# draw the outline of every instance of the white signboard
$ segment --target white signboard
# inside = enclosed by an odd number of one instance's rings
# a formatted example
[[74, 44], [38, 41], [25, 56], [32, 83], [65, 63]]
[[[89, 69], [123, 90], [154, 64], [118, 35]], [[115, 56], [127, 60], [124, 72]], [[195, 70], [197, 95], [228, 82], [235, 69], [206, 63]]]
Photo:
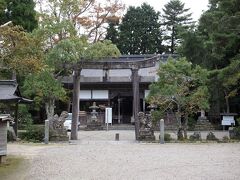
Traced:
[[105, 111], [105, 124], [112, 124], [112, 108], [106, 108]]
[[234, 126], [235, 124], [234, 116], [223, 116], [222, 125], [226, 125], [229, 126], [233, 124]]
[[144, 92], [144, 96], [145, 98], [149, 95], [150, 91], [151, 90], [145, 90]]

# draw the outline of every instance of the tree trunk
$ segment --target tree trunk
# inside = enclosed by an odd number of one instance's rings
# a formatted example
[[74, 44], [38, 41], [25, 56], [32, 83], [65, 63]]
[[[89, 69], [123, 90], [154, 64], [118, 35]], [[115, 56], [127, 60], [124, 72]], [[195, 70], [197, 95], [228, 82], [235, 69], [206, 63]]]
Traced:
[[14, 119], [14, 123], [15, 122], [13, 127], [14, 129], [15, 134], [18, 138], [18, 106], [19, 102], [17, 102], [15, 106], [15, 112], [14, 117], [15, 115]]
[[225, 90], [224, 92], [225, 96], [226, 106], [227, 113], [230, 113], [230, 106], [229, 101], [229, 97], [226, 92]]
[[178, 107], [177, 110], [176, 117], [179, 128], [182, 128], [181, 118], [180, 107], [178, 103], [177, 106]]
[[181, 116], [180, 107], [178, 103], [177, 106], [177, 110], [176, 117], [178, 125], [177, 135], [178, 139], [179, 140], [183, 140], [184, 139], [183, 136], [183, 129], [181, 120]]
[[174, 33], [175, 29], [173, 25], [172, 29], [171, 40], [171, 54], [175, 53], [174, 52], [174, 45], [175, 47], [174, 42]]
[[55, 101], [54, 99], [49, 99], [48, 102], [45, 103], [45, 108], [47, 116], [47, 119], [50, 120], [52, 119], [54, 115]]
[[185, 115], [184, 120], [184, 125], [183, 129], [184, 133], [184, 139], [187, 139], [187, 131], [188, 119], [188, 115]]
[[226, 103], [227, 113], [230, 113], [230, 106], [229, 101], [229, 97], [227, 97], [229, 96], [225, 97]]
[[79, 121], [79, 102], [80, 86], [80, 74], [81, 70], [76, 70], [74, 71], [73, 80], [73, 92], [72, 109], [72, 118], [71, 135], [71, 140], [77, 140], [78, 138], [77, 129], [77, 125]]

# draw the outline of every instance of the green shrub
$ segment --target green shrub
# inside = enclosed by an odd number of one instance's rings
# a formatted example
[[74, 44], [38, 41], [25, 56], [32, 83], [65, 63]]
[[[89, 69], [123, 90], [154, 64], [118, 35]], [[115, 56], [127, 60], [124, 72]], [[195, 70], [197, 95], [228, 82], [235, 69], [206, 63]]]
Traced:
[[234, 127], [233, 129], [229, 130], [229, 134], [231, 139], [235, 139], [240, 140], [240, 127]]
[[18, 126], [19, 129], [26, 129], [29, 124], [32, 124], [32, 117], [28, 110], [29, 104], [28, 106], [24, 104], [20, 104], [19, 106], [18, 121], [19, 121]]
[[151, 111], [152, 115], [153, 123], [156, 124], [163, 116], [164, 118], [164, 112], [157, 110], [156, 110], [152, 112]]
[[26, 135], [26, 130], [18, 130], [18, 138], [23, 139], [25, 139]]
[[201, 133], [199, 132], [194, 132], [194, 134], [189, 137], [189, 140], [192, 141], [200, 141], [201, 139]]
[[217, 139], [213, 132], [209, 132], [206, 138], [207, 140], [211, 140], [215, 141], [219, 139], [218, 138]]
[[188, 127], [188, 130], [193, 131], [197, 122], [197, 120], [192, 116], [190, 116], [188, 120], [188, 125], [187, 123]]
[[167, 133], [165, 133], [164, 136], [164, 141], [168, 142], [172, 140], [171, 135]]
[[33, 126], [33, 125], [30, 127], [28, 127], [27, 131], [21, 134], [21, 136], [23, 136], [22, 138], [28, 141], [35, 142], [42, 142], [44, 139], [44, 126]]
[[236, 119], [237, 125], [240, 126], [240, 117]]

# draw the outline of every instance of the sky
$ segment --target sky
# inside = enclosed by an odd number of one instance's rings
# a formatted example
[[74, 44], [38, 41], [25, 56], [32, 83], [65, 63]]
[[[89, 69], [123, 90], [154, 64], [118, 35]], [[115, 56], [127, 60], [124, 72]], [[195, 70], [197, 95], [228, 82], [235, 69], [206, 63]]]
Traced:
[[[193, 20], [197, 21], [202, 13], [202, 12], [207, 10], [208, 0], [181, 0], [181, 2], [185, 3], [185, 8], [190, 8], [189, 12], [191, 12]], [[166, 4], [171, 0], [122, 0], [122, 1], [126, 6], [127, 8], [129, 5], [134, 6], [139, 6], [144, 2], [146, 2], [153, 7], [154, 7], [155, 10], [158, 11], [162, 12], [162, 8], [163, 8], [165, 4]]]

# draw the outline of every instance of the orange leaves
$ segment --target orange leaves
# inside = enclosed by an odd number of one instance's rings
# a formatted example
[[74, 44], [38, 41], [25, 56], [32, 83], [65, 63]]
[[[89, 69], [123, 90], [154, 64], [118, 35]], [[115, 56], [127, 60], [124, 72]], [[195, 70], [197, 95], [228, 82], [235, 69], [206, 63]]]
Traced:
[[76, 18], [79, 25], [84, 27], [85, 34], [86, 32], [88, 37], [88, 38], [94, 42], [101, 40], [102, 36], [106, 31], [107, 23], [112, 22], [119, 22], [119, 21], [122, 16], [123, 11], [125, 7], [124, 5], [117, 0], [108, 0], [104, 2], [106, 3], [94, 2], [91, 7], [84, 15], [82, 14]]

